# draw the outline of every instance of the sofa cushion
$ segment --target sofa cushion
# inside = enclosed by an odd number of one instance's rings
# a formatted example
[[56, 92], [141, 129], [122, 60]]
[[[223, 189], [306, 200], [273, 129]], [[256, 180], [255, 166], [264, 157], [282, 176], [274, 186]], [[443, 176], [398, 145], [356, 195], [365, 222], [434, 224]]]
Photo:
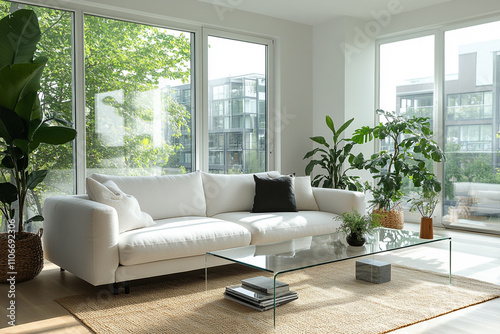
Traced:
[[301, 212], [256, 213], [240, 212], [224, 213], [213, 216], [216, 218], [233, 222], [239, 224], [249, 230], [252, 236], [251, 244], [260, 244], [280, 241], [314, 235], [333, 233], [339, 226], [341, 222], [334, 219], [337, 215], [332, 213], [317, 211], [303, 211]]
[[[219, 213], [239, 211], [245, 211], [250, 212], [252, 208], [255, 194], [255, 183], [253, 178], [253, 174], [214, 174], [202, 172], [203, 185], [205, 193], [206, 207], [206, 215], [210, 217]], [[275, 171], [256, 173], [259, 176], [278, 176], [281, 174]]]
[[251, 238], [249, 231], [239, 224], [208, 217], [179, 217], [156, 221], [156, 226], [126, 232], [120, 235], [119, 248], [120, 265], [132, 265], [164, 260], [178, 258], [202, 255], [209, 251], [249, 245]]
[[115, 182], [122, 191], [135, 197], [138, 201], [143, 211], [151, 215], [154, 220], [174, 217], [191, 216], [206, 216], [206, 205], [203, 187], [200, 172], [195, 172], [186, 174], [155, 176], [117, 176], [98, 174], [91, 174], [92, 178], [102, 183], [108, 180]]
[[135, 197], [126, 194], [112, 181], [108, 180], [102, 184], [99, 182], [87, 177], [86, 182], [87, 192], [89, 199], [98, 202], [111, 206], [116, 210], [118, 216], [119, 230], [120, 233], [130, 230], [156, 225], [149, 214], [141, 211], [140, 206]]
[[254, 175], [255, 187], [255, 193], [252, 211], [253, 213], [262, 212], [296, 212], [297, 210], [295, 199], [293, 181], [293, 176], [284, 175], [277, 177], [263, 177]]
[[310, 176], [299, 176], [294, 178], [294, 192], [296, 204], [299, 211], [319, 211], [313, 192], [311, 184], [311, 180]]

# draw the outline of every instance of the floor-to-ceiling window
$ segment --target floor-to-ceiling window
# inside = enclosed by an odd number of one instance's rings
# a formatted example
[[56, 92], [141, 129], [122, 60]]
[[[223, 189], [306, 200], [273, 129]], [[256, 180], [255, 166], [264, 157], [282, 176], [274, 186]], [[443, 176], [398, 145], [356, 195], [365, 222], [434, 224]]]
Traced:
[[492, 22], [458, 29], [449, 30], [444, 33], [445, 47], [444, 117], [445, 133], [445, 150], [447, 158], [444, 169], [444, 222], [447, 226], [464, 228], [500, 230], [500, 156], [499, 152], [500, 114], [498, 95], [500, 91], [500, 22]]
[[[500, 21], [497, 21], [454, 29], [442, 28], [420, 38], [403, 38], [398, 41], [385, 41], [380, 43], [379, 60], [380, 93], [379, 98], [381, 108], [390, 108], [402, 114], [415, 113], [433, 118], [437, 132], [436, 139], [445, 151], [446, 159], [442, 166], [443, 173], [437, 173], [443, 185], [442, 207], [442, 222], [445, 226], [477, 230], [500, 231], [500, 157], [499, 153], [500, 121], [498, 94], [500, 90]], [[439, 78], [440, 86], [436, 88], [434, 84], [435, 78]], [[393, 83], [390, 89], [386, 88], [388, 81]], [[436, 66], [428, 66], [436, 59]], [[426, 39], [428, 40], [427, 46], [421, 43]]]
[[[71, 12], [40, 7], [23, 5], [6, 1], [0, 1], [0, 18], [19, 9], [25, 8], [34, 10], [37, 15], [42, 35], [35, 56], [44, 56], [49, 59], [41, 78], [40, 105], [45, 118], [52, 119], [54, 124], [60, 123], [73, 122], [72, 41], [72, 28], [73, 16]], [[46, 197], [58, 194], [70, 194], [74, 192], [73, 144], [69, 143], [61, 146], [41, 145], [31, 159], [32, 164], [38, 169], [49, 170], [45, 181], [34, 190], [28, 192], [27, 207], [30, 216], [42, 213], [43, 202]], [[31, 222], [26, 228], [34, 231], [41, 227], [41, 222]], [[0, 174], [0, 179], [4, 180], [10, 178], [3, 169]], [[3, 224], [1, 230], [5, 230], [5, 225]], [[3, 145], [0, 141], [0, 150]]]
[[215, 173], [250, 173], [264, 171], [266, 167], [267, 117], [267, 45], [263, 44], [208, 35], [208, 103], [209, 171]]

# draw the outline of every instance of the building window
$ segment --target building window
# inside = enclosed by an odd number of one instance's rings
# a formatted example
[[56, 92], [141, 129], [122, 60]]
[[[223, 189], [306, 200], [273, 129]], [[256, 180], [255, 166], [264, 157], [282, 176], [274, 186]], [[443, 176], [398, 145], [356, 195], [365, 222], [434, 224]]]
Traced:
[[460, 120], [483, 119], [492, 119], [492, 91], [458, 93], [448, 94], [447, 98], [446, 113], [446, 121]]
[[[267, 45], [213, 36], [208, 36], [208, 43], [210, 47], [208, 51], [208, 78], [209, 92], [212, 92], [208, 113], [210, 127], [209, 132], [209, 146], [211, 150], [222, 150], [225, 160], [223, 166], [219, 166], [221, 159], [219, 153], [210, 152], [209, 170], [219, 170], [223, 168], [224, 173], [252, 173], [266, 170], [267, 112], [266, 63]], [[226, 138], [222, 146], [220, 138]], [[223, 120], [222, 114], [227, 115]]]

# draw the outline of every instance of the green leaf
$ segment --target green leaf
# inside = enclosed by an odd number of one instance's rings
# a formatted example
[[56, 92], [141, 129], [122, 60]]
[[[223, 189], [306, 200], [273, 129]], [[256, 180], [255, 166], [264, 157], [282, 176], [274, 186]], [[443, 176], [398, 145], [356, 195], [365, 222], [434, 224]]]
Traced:
[[34, 216], [29, 219], [25, 221], [25, 224], [27, 224], [31, 222], [37, 222], [44, 221], [44, 217], [41, 215], [36, 215]]
[[305, 159], [310, 158], [312, 156], [318, 151], [318, 148], [314, 149], [306, 153], [306, 155], [302, 158]]
[[25, 132], [26, 128], [23, 121], [13, 110], [6, 108], [0, 106], [0, 137], [5, 139], [6, 143], [10, 144], [14, 138], [18, 138], [22, 136]]
[[330, 116], [327, 115], [326, 118], [326, 123], [327, 125], [333, 133], [334, 137], [336, 135], [336, 131], [334, 125], [334, 123]]
[[9, 155], [5, 155], [1, 161], [1, 166], [6, 168], [10, 169], [14, 168], [14, 165], [12, 157]]
[[310, 139], [317, 143], [321, 144], [327, 147], [329, 147], [329, 146], [324, 137], [322, 136], [317, 136], [313, 137], [310, 137]]
[[374, 137], [374, 129], [371, 128], [367, 126], [363, 126], [362, 128], [355, 130], [355, 131], [351, 139], [353, 141], [358, 144], [362, 144], [372, 140]]
[[28, 63], [32, 62], [33, 55], [36, 49], [36, 46], [41, 37], [37, 16], [32, 10], [24, 10], [18, 10], [11, 14], [6, 16], [0, 20], [0, 31], [3, 31], [0, 35], [0, 59], [0, 68], [9, 65], [17, 63]]
[[337, 137], [343, 132], [347, 129], [347, 128], [354, 120], [354, 118], [353, 118], [349, 120], [344, 123], [337, 131]]
[[[27, 63], [6, 66], [0, 69], [0, 85], [2, 92], [0, 95], [0, 106], [14, 111], [24, 120], [29, 121], [33, 119], [33, 105], [27, 102], [33, 102], [33, 97], [38, 91], [40, 87], [40, 79], [45, 65], [46, 59], [45, 62], [29, 64]], [[20, 104], [19, 108], [17, 107], [18, 103]]]
[[39, 170], [33, 172], [28, 175], [27, 184], [27, 188], [33, 190], [39, 184], [44, 180], [48, 172], [48, 170]]
[[316, 160], [311, 160], [306, 167], [305, 170], [306, 175], [310, 175], [315, 166], [316, 165], [321, 163], [320, 161]]
[[7, 182], [2, 182], [4, 183], [0, 183], [0, 202], [4, 203], [8, 205], [9, 205], [17, 200], [17, 187], [11, 183]]
[[37, 130], [34, 134], [33, 140], [37, 142], [50, 144], [55, 145], [59, 145], [64, 144], [71, 141], [75, 139], [76, 135], [76, 130], [63, 126], [47, 126], [44, 122]]

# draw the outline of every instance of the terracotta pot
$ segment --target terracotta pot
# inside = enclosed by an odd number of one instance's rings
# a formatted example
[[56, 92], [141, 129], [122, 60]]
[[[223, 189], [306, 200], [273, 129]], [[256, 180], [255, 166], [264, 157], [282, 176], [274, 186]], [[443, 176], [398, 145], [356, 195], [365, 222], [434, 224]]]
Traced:
[[421, 217], [420, 236], [420, 238], [425, 239], [433, 239], [433, 219], [428, 217]]

